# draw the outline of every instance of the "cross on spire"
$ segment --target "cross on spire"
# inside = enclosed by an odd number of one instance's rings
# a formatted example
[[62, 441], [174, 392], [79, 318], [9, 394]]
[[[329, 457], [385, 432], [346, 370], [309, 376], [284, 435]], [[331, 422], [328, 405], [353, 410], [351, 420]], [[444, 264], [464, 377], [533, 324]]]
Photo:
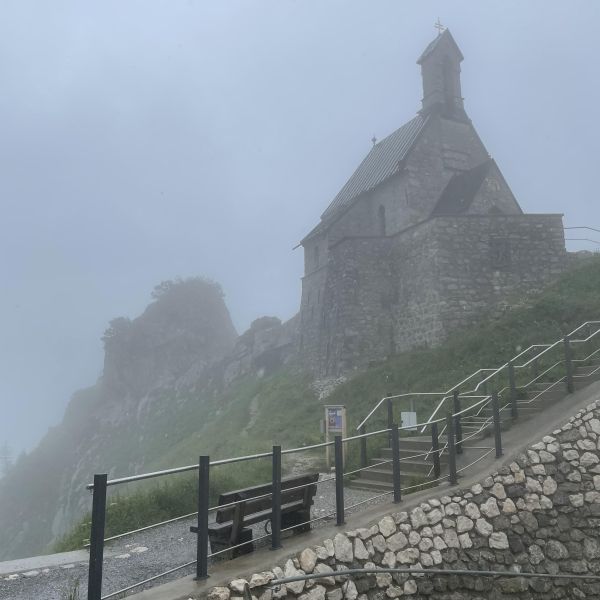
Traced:
[[439, 17], [438, 16], [437, 21], [434, 25], [434, 29], [435, 27], [438, 31], [438, 37], [446, 28], [442, 24], [440, 21]]

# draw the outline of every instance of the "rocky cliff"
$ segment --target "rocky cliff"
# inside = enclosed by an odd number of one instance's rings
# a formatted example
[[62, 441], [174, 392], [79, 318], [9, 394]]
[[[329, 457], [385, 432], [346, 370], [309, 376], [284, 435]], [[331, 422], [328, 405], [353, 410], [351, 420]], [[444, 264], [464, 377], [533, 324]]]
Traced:
[[18, 461], [11, 473], [0, 482], [0, 559], [17, 558], [41, 553], [89, 508], [89, 497], [83, 488], [95, 472], [108, 472], [110, 477], [139, 472], [170, 450], [177, 441], [194, 430], [194, 422], [188, 415], [202, 415], [202, 404], [213, 400], [238, 378], [251, 373], [262, 377], [293, 358], [295, 319], [285, 324], [272, 317], [259, 318], [244, 335], [237, 336], [218, 284], [199, 278], [165, 283], [155, 287], [152, 302], [140, 316], [132, 320], [122, 317], [112, 320], [103, 337], [105, 348], [104, 372], [96, 384], [73, 395], [60, 425], [51, 428], [35, 450]]

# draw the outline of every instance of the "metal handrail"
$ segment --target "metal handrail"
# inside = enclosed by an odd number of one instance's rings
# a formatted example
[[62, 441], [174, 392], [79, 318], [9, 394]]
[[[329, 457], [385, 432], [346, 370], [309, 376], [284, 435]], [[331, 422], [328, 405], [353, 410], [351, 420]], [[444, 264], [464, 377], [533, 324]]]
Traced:
[[[563, 342], [563, 338], [550, 344], [534, 344], [523, 350], [504, 364], [497, 368], [481, 368], [465, 378], [444, 392], [416, 393], [407, 393], [383, 397], [361, 422], [357, 427], [357, 430], [364, 426], [373, 415], [387, 399], [393, 399], [412, 396], [421, 396], [425, 395], [438, 396], [442, 396], [442, 398], [433, 411], [429, 419], [421, 430], [422, 434], [425, 430], [426, 426], [432, 422], [433, 417], [435, 417], [451, 394], [469, 381], [483, 373], [488, 373], [485, 377], [478, 382], [472, 392], [478, 392], [481, 386], [492, 379], [512, 364], [517, 369], [525, 368]], [[569, 339], [586, 327], [593, 325], [600, 325], [600, 321], [587, 321], [577, 327], [566, 336]], [[527, 361], [521, 364], [514, 363], [533, 350], [539, 349], [543, 348]], [[600, 333], [600, 326], [597, 330], [580, 340], [572, 340], [575, 343], [580, 343], [588, 341]]]

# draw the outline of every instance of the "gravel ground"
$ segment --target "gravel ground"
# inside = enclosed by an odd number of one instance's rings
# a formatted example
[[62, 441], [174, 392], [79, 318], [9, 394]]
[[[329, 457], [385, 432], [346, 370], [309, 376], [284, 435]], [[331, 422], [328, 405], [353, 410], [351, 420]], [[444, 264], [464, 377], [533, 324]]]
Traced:
[[[108, 594], [176, 567], [195, 560], [195, 549], [196, 537], [189, 532], [189, 527], [196, 521], [192, 518], [163, 526], [108, 543], [105, 549], [103, 594]], [[76, 563], [48, 569], [44, 568], [29, 572], [0, 576], [0, 600], [66, 600], [68, 590], [79, 580], [81, 599], [85, 598], [87, 586], [87, 563]], [[313, 519], [335, 511], [335, 490], [334, 481], [328, 481], [319, 485], [313, 509]], [[345, 501], [346, 507], [368, 499], [376, 493], [345, 488]], [[131, 593], [193, 573], [195, 569], [193, 565], [143, 586], [136, 587]], [[389, 496], [378, 500], [374, 500], [347, 511], [348, 513], [364, 509], [369, 506], [382, 501], [389, 501]], [[336, 517], [332, 516], [312, 523], [314, 528], [330, 522]], [[255, 527], [254, 538], [264, 535], [264, 523]], [[268, 544], [270, 540], [266, 539], [256, 544]], [[321, 476], [326, 478], [329, 474]]]

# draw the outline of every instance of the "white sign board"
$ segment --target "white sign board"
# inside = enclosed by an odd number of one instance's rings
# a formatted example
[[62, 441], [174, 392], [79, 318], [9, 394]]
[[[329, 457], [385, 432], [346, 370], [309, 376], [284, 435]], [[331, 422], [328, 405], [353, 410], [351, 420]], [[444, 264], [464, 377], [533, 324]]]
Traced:
[[403, 428], [409, 428], [412, 430], [416, 430], [417, 420], [417, 412], [401, 412], [401, 422]]

